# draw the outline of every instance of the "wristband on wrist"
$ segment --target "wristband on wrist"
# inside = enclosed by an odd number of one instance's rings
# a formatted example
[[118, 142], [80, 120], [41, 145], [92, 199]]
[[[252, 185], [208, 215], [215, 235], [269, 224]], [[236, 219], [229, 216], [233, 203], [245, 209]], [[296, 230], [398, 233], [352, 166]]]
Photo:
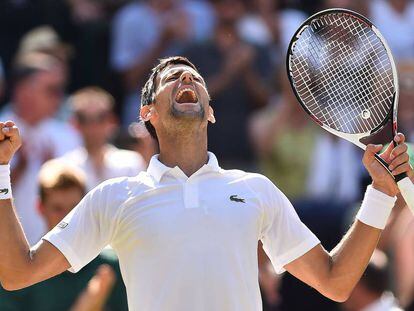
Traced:
[[0, 165], [0, 200], [8, 199], [12, 199], [12, 194], [10, 178], [10, 165], [8, 164], [6, 165]]
[[384, 229], [387, 223], [388, 218], [397, 199], [396, 197], [392, 197], [382, 192], [375, 189], [371, 186], [368, 186], [361, 206], [357, 214], [356, 218], [362, 222], [370, 226], [380, 229]]

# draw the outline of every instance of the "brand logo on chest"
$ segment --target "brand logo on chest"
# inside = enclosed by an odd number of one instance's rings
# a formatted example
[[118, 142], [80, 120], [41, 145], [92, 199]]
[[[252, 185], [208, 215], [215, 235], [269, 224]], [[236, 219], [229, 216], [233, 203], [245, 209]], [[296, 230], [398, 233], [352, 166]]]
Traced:
[[230, 201], [232, 201], [240, 203], [245, 203], [245, 199], [238, 197], [238, 195], [232, 195], [229, 197]]

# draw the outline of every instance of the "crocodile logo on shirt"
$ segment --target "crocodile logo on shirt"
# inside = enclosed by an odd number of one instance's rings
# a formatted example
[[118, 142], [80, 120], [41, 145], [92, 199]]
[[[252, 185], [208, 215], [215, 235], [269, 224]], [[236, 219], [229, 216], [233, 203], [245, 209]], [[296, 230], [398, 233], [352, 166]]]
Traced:
[[241, 203], [245, 203], [245, 199], [237, 197], [239, 196], [237, 195], [232, 195], [228, 198], [232, 201]]
[[7, 188], [2, 188], [4, 189], [0, 189], [0, 194], [2, 194], [7, 195], [9, 191]]

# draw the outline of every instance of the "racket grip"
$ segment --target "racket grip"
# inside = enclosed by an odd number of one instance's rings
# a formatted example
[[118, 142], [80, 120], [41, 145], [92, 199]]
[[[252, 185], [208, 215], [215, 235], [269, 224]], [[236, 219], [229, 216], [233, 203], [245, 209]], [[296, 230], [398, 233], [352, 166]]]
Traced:
[[413, 214], [414, 214], [414, 185], [411, 181], [409, 177], [408, 176], [398, 181], [397, 184], [404, 199], [407, 205], [410, 209]]

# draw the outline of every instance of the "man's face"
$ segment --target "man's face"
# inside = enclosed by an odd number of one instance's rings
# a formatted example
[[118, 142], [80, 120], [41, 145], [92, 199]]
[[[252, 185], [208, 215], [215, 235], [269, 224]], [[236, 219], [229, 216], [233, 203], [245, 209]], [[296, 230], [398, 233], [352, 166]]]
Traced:
[[90, 147], [94, 146], [99, 147], [106, 145], [112, 133], [116, 126], [114, 118], [112, 112], [105, 109], [101, 109], [95, 105], [91, 101], [91, 105], [82, 110], [75, 113], [74, 121], [76, 127], [81, 134], [85, 144]]
[[152, 120], [155, 127], [157, 122], [165, 123], [171, 121], [177, 126], [177, 121], [202, 121], [207, 120], [206, 112], [209, 108], [209, 96], [203, 79], [199, 73], [189, 66], [179, 64], [169, 66], [158, 74], [156, 83], [157, 87], [154, 106], [158, 117]]
[[56, 112], [63, 97], [66, 79], [59, 67], [50, 71], [37, 73], [27, 80], [21, 88], [21, 95], [20, 99], [23, 101], [17, 103], [19, 106], [19, 112], [25, 119], [32, 120], [35, 122], [51, 116]]
[[49, 190], [44, 201], [39, 203], [39, 210], [47, 224], [49, 230], [58, 224], [81, 200], [83, 195], [82, 191], [76, 187], [71, 187], [71, 188], [55, 190]]

